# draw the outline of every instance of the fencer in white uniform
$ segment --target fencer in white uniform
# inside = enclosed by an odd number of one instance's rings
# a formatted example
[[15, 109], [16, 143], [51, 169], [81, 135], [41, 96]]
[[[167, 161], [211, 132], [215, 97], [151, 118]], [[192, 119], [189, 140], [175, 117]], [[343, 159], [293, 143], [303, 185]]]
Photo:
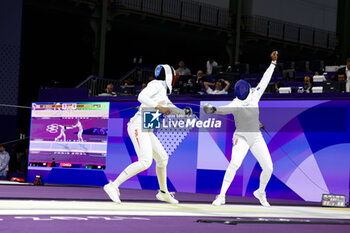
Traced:
[[233, 144], [231, 160], [225, 174], [222, 186], [220, 193], [212, 204], [216, 206], [225, 204], [225, 196], [227, 191], [233, 180], [236, 173], [247, 153], [249, 148], [257, 160], [262, 168], [262, 172], [260, 176], [260, 184], [258, 189], [253, 193], [263, 206], [270, 206], [266, 198], [265, 189], [273, 171], [273, 166], [270, 154], [268, 148], [260, 131], [259, 110], [258, 104], [260, 99], [268, 85], [270, 81], [276, 65], [278, 55], [277, 50], [271, 54], [272, 61], [256, 88], [251, 88], [250, 84], [243, 80], [238, 81], [235, 86], [235, 90], [236, 98], [229, 104], [225, 106], [215, 107], [210, 104], [204, 105], [204, 111], [207, 113], [226, 114], [233, 114], [236, 128], [236, 130], [233, 136]]
[[76, 125], [72, 126], [72, 128], [76, 128], [77, 126], [78, 130], [77, 137], [79, 142], [84, 142], [82, 135], [83, 133], [83, 126], [78, 118], [77, 121]]
[[105, 185], [104, 189], [112, 200], [117, 203], [121, 203], [120, 199], [119, 186], [129, 178], [149, 168], [152, 163], [153, 158], [156, 162], [156, 172], [160, 189], [156, 197], [158, 200], [174, 204], [178, 203], [173, 194], [168, 191], [167, 184], [167, 171], [168, 155], [160, 142], [153, 132], [154, 131], [146, 131], [143, 129], [142, 116], [142, 109], [149, 111], [150, 109], [157, 110], [167, 115], [171, 113], [184, 116], [192, 114], [192, 110], [188, 107], [183, 110], [176, 107], [169, 99], [167, 95], [167, 91], [171, 92], [176, 80], [176, 74], [174, 68], [168, 65], [158, 65], [155, 70], [155, 74], [156, 80], [151, 81], [141, 92], [138, 97], [138, 101], [142, 104], [141, 105], [137, 113], [129, 121], [127, 129], [135, 150], [138, 157], [138, 161], [131, 164], [118, 176], [116, 180]]

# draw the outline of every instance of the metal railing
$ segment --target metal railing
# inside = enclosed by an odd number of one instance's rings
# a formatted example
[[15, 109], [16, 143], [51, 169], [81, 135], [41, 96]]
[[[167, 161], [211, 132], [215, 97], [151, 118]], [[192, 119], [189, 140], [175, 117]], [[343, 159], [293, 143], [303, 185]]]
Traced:
[[306, 26], [291, 23], [265, 17], [261, 16], [244, 16], [242, 20], [243, 24], [243, 29], [244, 31], [272, 38], [309, 45], [322, 48], [335, 49], [336, 45], [336, 32], [327, 31]]
[[154, 75], [154, 70], [153, 68], [138, 66], [136, 66], [124, 75], [119, 79], [119, 84], [122, 85], [126, 82], [125, 81], [129, 79], [130, 78], [132, 79], [137, 83], [141, 85], [142, 83], [146, 83], [149, 81], [149, 77]]
[[222, 8], [207, 4], [193, 1], [189, 0], [111, 0], [115, 7], [122, 7], [151, 13], [159, 15], [192, 22], [214, 26], [218, 27], [229, 28], [229, 9]]
[[76, 88], [87, 88], [89, 91], [89, 96], [98, 96], [98, 95], [106, 92], [106, 88], [108, 84], [112, 84], [116, 87], [119, 86], [119, 80], [103, 78], [103, 77], [94, 76], [90, 76], [87, 78], [75, 87]]
[[100, 94], [105, 93], [106, 88], [108, 84], [113, 84], [115, 88], [115, 92], [118, 92], [120, 88], [119, 87], [126, 84], [124, 83], [130, 78], [134, 80], [136, 84], [142, 85], [140, 84], [149, 82], [149, 77], [154, 75], [154, 69], [145, 67], [135, 67], [132, 69], [119, 79], [111, 79], [92, 75], [87, 78], [76, 86], [75, 88], [87, 88], [89, 91], [89, 96], [97, 96]]

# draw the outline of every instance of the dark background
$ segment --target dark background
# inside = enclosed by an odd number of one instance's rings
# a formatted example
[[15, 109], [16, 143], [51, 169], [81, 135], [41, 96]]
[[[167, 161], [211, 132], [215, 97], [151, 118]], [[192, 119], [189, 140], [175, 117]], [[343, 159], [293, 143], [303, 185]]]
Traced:
[[[11, 24], [11, 20], [15, 21], [15, 16], [6, 18], [9, 24], [20, 28], [19, 62], [20, 66], [18, 74], [14, 74], [14, 78], [12, 82], [11, 93], [18, 93], [18, 97], [15, 102], [23, 106], [30, 106], [31, 102], [36, 101], [39, 88], [56, 87], [74, 87], [90, 75], [99, 75], [99, 34], [101, 18], [101, 0], [24, 0], [0, 0], [4, 6], [17, 2], [17, 13], [21, 11], [22, 19], [22, 25]], [[158, 64], [165, 63], [170, 64], [177, 68], [179, 60], [184, 60], [186, 65], [195, 74], [199, 68], [205, 70], [205, 63], [211, 55], [220, 65], [226, 67], [233, 64], [232, 54], [235, 50], [237, 0], [230, 0], [230, 28], [215, 27], [162, 17], [145, 12], [135, 11], [115, 7], [109, 1], [108, 8], [106, 34], [105, 59], [103, 76], [108, 78], [117, 79], [134, 67], [133, 58], [142, 56], [144, 67], [154, 67]], [[265, 64], [269, 62], [269, 55], [271, 51], [276, 49], [280, 51], [280, 62], [307, 60], [324, 60], [326, 65], [345, 64], [345, 60], [350, 54], [349, 44], [350, 26], [349, 18], [350, 6], [349, 1], [338, 0], [337, 36], [336, 47], [332, 49], [300, 44], [266, 37], [243, 32], [245, 24], [241, 24], [242, 31], [239, 49], [239, 59], [240, 63], [259, 64]], [[2, 141], [14, 139], [21, 133], [29, 134], [29, 110], [21, 110], [9, 116], [1, 112], [1, 117], [15, 119], [19, 122], [18, 131], [15, 125], [13, 135], [5, 134], [1, 136]], [[12, 36], [18, 39], [18, 34]], [[0, 57], [4, 61], [7, 57]], [[1, 102], [6, 103], [5, 99]]]

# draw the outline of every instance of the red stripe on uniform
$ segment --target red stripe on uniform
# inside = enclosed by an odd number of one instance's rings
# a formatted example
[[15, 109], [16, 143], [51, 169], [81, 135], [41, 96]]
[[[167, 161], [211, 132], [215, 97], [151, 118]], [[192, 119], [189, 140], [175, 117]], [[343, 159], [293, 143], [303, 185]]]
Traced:
[[138, 132], [136, 128], [135, 130], [135, 135], [139, 148], [140, 146], [140, 145], [138, 137]]
[[176, 75], [174, 75], [173, 82], [172, 86], [174, 86], [176, 81], [176, 77], [177, 79]]

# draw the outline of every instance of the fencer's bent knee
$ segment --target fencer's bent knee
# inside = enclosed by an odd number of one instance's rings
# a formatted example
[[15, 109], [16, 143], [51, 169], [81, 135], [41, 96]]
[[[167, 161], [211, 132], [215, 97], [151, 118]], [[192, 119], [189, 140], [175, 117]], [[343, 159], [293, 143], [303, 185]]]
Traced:
[[267, 165], [266, 164], [263, 168], [262, 166], [262, 170], [267, 171], [265, 172], [272, 173], [273, 171], [273, 164], [271, 163]]
[[156, 166], [160, 168], [166, 167], [168, 163], [168, 158], [162, 160], [156, 161]]
[[231, 161], [226, 171], [224, 178], [224, 180], [231, 183], [233, 180], [237, 170], [238, 170], [239, 167], [234, 164]]
[[268, 169], [269, 169], [272, 174], [273, 171], [273, 165], [271, 164]]
[[142, 164], [142, 165], [145, 171], [147, 169], [151, 166], [152, 162], [152, 159], [142, 159], [138, 161]]
[[229, 164], [228, 169], [230, 169], [236, 171], [238, 170], [242, 163], [242, 161], [238, 161], [233, 158], [232, 158]]
[[238, 166], [232, 162], [230, 162], [228, 168], [229, 169], [233, 171], [237, 171], [239, 168], [239, 166]]

